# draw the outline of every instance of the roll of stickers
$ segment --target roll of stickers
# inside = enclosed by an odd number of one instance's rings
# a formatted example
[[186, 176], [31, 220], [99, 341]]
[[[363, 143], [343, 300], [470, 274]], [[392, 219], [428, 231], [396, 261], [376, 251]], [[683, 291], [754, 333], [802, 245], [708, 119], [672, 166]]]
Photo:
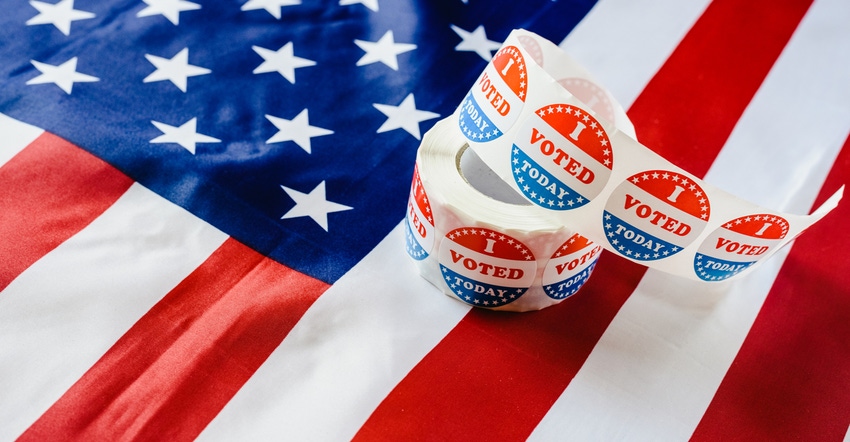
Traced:
[[422, 276], [449, 296], [473, 306], [500, 310], [519, 311], [538, 310], [560, 302], [572, 295], [586, 282], [596, 263], [602, 249], [567, 226], [540, 214], [531, 204], [519, 205], [497, 200], [474, 189], [461, 170], [461, 158], [469, 144], [458, 129], [456, 120], [449, 118], [437, 123], [424, 137], [418, 153], [411, 189], [405, 225], [407, 251], [418, 267]]
[[[603, 248], [640, 264], [678, 276], [706, 282], [726, 281], [749, 272], [835, 208], [843, 195], [843, 187], [809, 216], [781, 213], [752, 204], [700, 180], [639, 143], [624, 110], [589, 73], [554, 44], [531, 32], [515, 29], [483, 71], [454, 114], [438, 123], [426, 134], [418, 152], [406, 219], [407, 250], [423, 276], [449, 296], [474, 306], [499, 310], [526, 311], [549, 307], [574, 294], [587, 281]], [[470, 148], [520, 203], [494, 199], [474, 189], [461, 170], [461, 160]]]

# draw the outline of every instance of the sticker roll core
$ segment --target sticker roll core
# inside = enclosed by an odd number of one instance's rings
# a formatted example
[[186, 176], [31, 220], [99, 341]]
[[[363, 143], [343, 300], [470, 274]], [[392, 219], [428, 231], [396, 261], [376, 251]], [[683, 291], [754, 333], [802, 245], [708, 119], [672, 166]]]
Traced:
[[509, 311], [525, 311], [538, 310], [559, 303], [576, 293], [586, 282], [598, 260], [602, 248], [572, 229], [549, 217], [543, 216], [531, 204], [513, 204], [493, 198], [474, 188], [461, 169], [461, 158], [469, 145], [452, 117], [437, 123], [423, 138], [417, 156], [405, 221], [406, 250], [422, 276], [448, 296], [475, 307]]

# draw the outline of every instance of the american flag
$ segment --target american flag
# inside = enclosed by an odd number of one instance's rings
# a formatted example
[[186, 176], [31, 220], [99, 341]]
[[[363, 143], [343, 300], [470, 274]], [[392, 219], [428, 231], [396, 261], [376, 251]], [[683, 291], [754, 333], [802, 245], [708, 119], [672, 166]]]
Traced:
[[771, 209], [805, 214], [848, 180], [850, 169], [850, 3], [842, 0], [650, 0], [528, 0], [524, 2], [379, 0], [18, 0], [6, 2], [0, 30], [0, 361], [0, 439], [166, 440], [849, 440], [850, 412], [850, 296], [848, 202], [752, 274], [738, 281], [705, 284], [670, 276], [604, 253], [585, 288], [551, 309], [519, 314], [473, 309], [445, 296], [419, 276], [405, 254], [402, 224], [418, 140], [434, 123], [452, 112], [500, 43], [515, 28], [527, 28], [559, 44], [604, 83], [628, 110], [641, 142], [704, 180]]

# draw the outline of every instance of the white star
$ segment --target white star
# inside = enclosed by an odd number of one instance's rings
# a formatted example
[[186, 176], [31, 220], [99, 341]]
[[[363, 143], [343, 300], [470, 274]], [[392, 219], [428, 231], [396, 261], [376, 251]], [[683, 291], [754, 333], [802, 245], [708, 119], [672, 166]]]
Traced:
[[308, 153], [311, 153], [311, 138], [314, 137], [327, 135], [335, 133], [333, 131], [322, 128], [309, 125], [308, 116], [308, 109], [304, 108], [296, 117], [291, 120], [276, 117], [269, 115], [265, 115], [267, 119], [273, 123], [279, 131], [266, 141], [267, 144], [289, 141], [293, 141]]
[[398, 64], [397, 55], [406, 52], [414, 50], [418, 47], [413, 44], [399, 43], [395, 43], [392, 29], [387, 31], [377, 42], [372, 42], [360, 40], [354, 40], [354, 43], [366, 52], [356, 63], [357, 67], [377, 62], [381, 62], [394, 70], [398, 71]]
[[325, 181], [323, 181], [307, 194], [303, 193], [293, 189], [280, 185], [287, 195], [295, 201], [296, 205], [284, 214], [280, 219], [285, 219], [309, 216], [326, 231], [328, 231], [328, 224], [327, 215], [330, 213], [354, 209], [351, 207], [326, 200]]
[[264, 59], [263, 63], [253, 70], [253, 74], [277, 72], [293, 84], [295, 84], [295, 68], [312, 66], [316, 64], [314, 61], [294, 56], [293, 47], [293, 43], [290, 42], [285, 45], [276, 51], [271, 50], [257, 46], [252, 46], [252, 49]]
[[176, 143], [188, 150], [190, 153], [195, 154], [196, 143], [216, 143], [221, 141], [219, 139], [206, 135], [197, 133], [196, 126], [196, 117], [178, 127], [170, 126], [170, 125], [152, 120], [151, 123], [164, 133], [163, 134], [149, 141], [152, 143]]
[[94, 82], [99, 81], [99, 78], [85, 74], [76, 72], [77, 61], [77, 57], [73, 57], [60, 65], [56, 66], [43, 63], [33, 60], [31, 62], [35, 68], [41, 72], [41, 75], [26, 81], [26, 85], [53, 83], [55, 84], [68, 94], [71, 94], [74, 82]]
[[141, 0], [148, 6], [137, 13], [137, 17], [145, 17], [160, 14], [169, 20], [173, 25], [179, 25], [179, 13], [185, 11], [201, 9], [199, 4], [184, 0]]
[[184, 48], [170, 59], [160, 57], [152, 55], [145, 54], [146, 59], [154, 65], [157, 69], [142, 80], [145, 83], [168, 80], [185, 93], [187, 89], [187, 81], [188, 77], [208, 74], [212, 71], [208, 70], [210, 69], [188, 64], [188, 48]]
[[374, 12], [378, 12], [379, 9], [378, 0], [340, 0], [339, 5], [343, 6], [345, 5], [362, 4]]
[[301, 0], [250, 0], [241, 7], [241, 11], [244, 11], [264, 9], [277, 19], [281, 19], [281, 7], [301, 4]]
[[452, 30], [463, 39], [455, 48], [456, 51], [470, 51], [475, 52], [487, 62], [492, 58], [492, 51], [500, 48], [501, 44], [487, 39], [486, 32], [483, 25], [479, 25], [472, 33], [468, 32], [454, 25], [451, 25]]
[[396, 129], [401, 128], [414, 136], [417, 140], [421, 139], [419, 123], [423, 121], [439, 117], [439, 114], [427, 111], [417, 110], [415, 106], [414, 93], [410, 93], [399, 106], [394, 106], [376, 103], [372, 105], [389, 118], [378, 128], [377, 133], [380, 133]]
[[69, 35], [72, 21], [94, 18], [95, 14], [87, 11], [77, 10], [73, 9], [74, 0], [62, 0], [55, 4], [47, 3], [35, 0], [31, 0], [29, 4], [39, 11], [39, 14], [26, 21], [26, 25], [52, 24], [65, 35]]

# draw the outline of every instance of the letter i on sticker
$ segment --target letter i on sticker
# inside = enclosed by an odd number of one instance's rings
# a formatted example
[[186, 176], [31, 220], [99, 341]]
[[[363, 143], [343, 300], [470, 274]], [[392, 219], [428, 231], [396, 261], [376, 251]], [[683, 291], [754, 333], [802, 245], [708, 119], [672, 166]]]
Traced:
[[418, 172], [418, 166], [415, 167], [407, 209], [405, 226], [406, 234], [406, 249], [408, 254], [415, 260], [422, 260], [428, 257], [434, 244], [434, 225], [433, 216], [428, 198], [422, 185]]
[[518, 118], [527, 95], [528, 77], [524, 57], [516, 46], [506, 46], [501, 49], [487, 66], [461, 104], [459, 112], [459, 126], [465, 137], [474, 142], [485, 142], [497, 139], [515, 123]]
[[579, 234], [574, 234], [570, 239], [563, 243], [553, 255], [547, 264], [543, 274], [542, 281], [544, 292], [553, 299], [564, 299], [576, 293], [586, 282], [595, 266], [602, 248]]
[[440, 248], [438, 258], [444, 281], [451, 292], [462, 301], [474, 306], [494, 308], [511, 303], [524, 294], [534, 281], [537, 265], [533, 255], [526, 245], [511, 236], [485, 228], [466, 227], [453, 230], [447, 234]]
[[627, 257], [640, 261], [649, 261], [666, 258], [677, 253], [694, 241], [705, 228], [710, 216], [710, 204], [707, 196], [696, 181], [680, 173], [666, 170], [649, 170], [634, 175], [616, 187], [606, 203], [602, 221], [608, 242], [614, 250]]
[[511, 160], [512, 173], [516, 186], [527, 199], [537, 205], [550, 210], [564, 211], [584, 206], [599, 194], [609, 180], [613, 166], [613, 153], [608, 135], [600, 123], [583, 109], [563, 103], [554, 103], [540, 108], [522, 124], [512, 147]]
[[787, 234], [789, 227], [788, 221], [778, 215], [760, 214], [754, 214], [734, 219], [725, 223], [711, 234], [700, 246], [694, 260], [694, 270], [699, 278], [708, 281], [718, 281], [730, 278], [753, 265], [769, 251], [780, 244]]

